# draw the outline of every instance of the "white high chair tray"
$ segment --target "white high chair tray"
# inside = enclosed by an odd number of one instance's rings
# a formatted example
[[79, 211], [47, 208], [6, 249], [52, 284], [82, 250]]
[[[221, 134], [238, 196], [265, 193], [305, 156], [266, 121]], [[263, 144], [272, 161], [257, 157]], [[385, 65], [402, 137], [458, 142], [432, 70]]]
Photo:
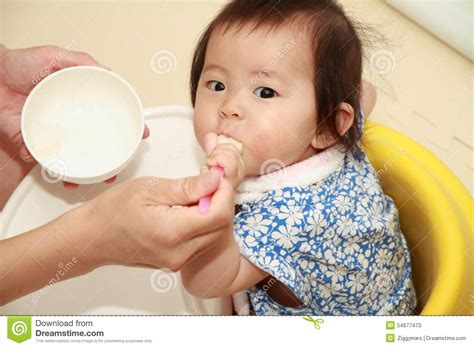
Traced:
[[[192, 109], [184, 106], [165, 106], [146, 109], [147, 125], [152, 135], [143, 142], [136, 156], [127, 168], [119, 174], [117, 181], [113, 184], [84, 185], [73, 191], [63, 189], [62, 183], [50, 184], [43, 180], [40, 167], [36, 166], [24, 179], [14, 192], [3, 210], [0, 222], [0, 238], [3, 239], [17, 235], [42, 225], [83, 202], [88, 200], [114, 185], [132, 178], [144, 176], [155, 176], [167, 178], [177, 178], [199, 174], [200, 163], [204, 163], [204, 154], [195, 140], [192, 123]], [[56, 283], [0, 307], [0, 314], [69, 314], [73, 315], [92, 314], [230, 314], [232, 310], [230, 298], [220, 298], [208, 300], [198, 300], [186, 292], [182, 285], [179, 273], [167, 273], [163, 271], [121, 266], [104, 266], [86, 275]], [[72, 260], [64, 260], [62, 265], [58, 264], [58, 271]]]

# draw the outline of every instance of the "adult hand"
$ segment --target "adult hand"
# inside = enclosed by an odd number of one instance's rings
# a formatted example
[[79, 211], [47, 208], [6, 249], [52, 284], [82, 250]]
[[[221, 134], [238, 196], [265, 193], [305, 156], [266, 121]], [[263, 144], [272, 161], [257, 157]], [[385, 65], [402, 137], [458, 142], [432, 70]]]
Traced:
[[[232, 226], [234, 209], [233, 190], [226, 180], [220, 180], [221, 175], [213, 171], [209, 171], [199, 176], [173, 180], [148, 177], [131, 180], [107, 191], [92, 200], [89, 205], [91, 217], [96, 223], [98, 233], [96, 247], [93, 254], [104, 258], [98, 264], [114, 263], [118, 264], [147, 266], [157, 268], [165, 267], [175, 271], [179, 270], [191, 257], [200, 253], [211, 241], [216, 239], [224, 227]], [[195, 204], [201, 197], [214, 193], [211, 207], [206, 214], [199, 213]], [[182, 207], [172, 207], [178, 205]]]
[[[175, 180], [148, 177], [132, 180], [113, 187], [85, 204], [32, 231], [4, 240], [0, 241], [0, 254], [2, 258], [0, 265], [0, 305], [38, 289], [47, 284], [55, 275], [58, 263], [75, 259], [74, 265], [61, 280], [87, 273], [98, 267], [109, 264], [162, 268], [177, 271], [191, 259], [208, 249], [223, 234], [232, 230], [234, 213], [233, 188], [218, 172], [210, 171], [199, 176]], [[209, 212], [200, 215], [195, 204], [202, 196], [214, 193]]]

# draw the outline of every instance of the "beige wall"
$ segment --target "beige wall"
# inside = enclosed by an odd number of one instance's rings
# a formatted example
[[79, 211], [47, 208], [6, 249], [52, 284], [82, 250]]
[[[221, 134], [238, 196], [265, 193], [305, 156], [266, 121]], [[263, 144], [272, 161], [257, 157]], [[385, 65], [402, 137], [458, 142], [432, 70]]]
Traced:
[[3, 0], [0, 0], [0, 42], [3, 42], [3, 16]]
[[[474, 189], [474, 164], [473, 160], [474, 150], [473, 136], [474, 100], [473, 90], [474, 84], [474, 66], [472, 62], [381, 1], [362, 1], [352, 2], [346, 1], [346, 9], [351, 10], [356, 16], [369, 22], [387, 37], [387, 46], [374, 48], [369, 54], [369, 61], [366, 65], [365, 76], [377, 86], [379, 98], [373, 113], [373, 119], [398, 130], [411, 137], [432, 151], [452, 169], [473, 195]], [[377, 70], [377, 56], [382, 64]]]
[[[146, 106], [190, 103], [187, 83], [192, 50], [201, 31], [225, 1], [123, 1], [119, 2], [67, 1], [21, 1], [3, 0], [3, 5], [0, 9], [0, 38], [7, 47], [13, 48], [47, 44], [53, 44], [87, 52], [129, 80], [138, 90]], [[388, 38], [387, 45], [373, 49], [368, 55], [375, 64], [366, 63], [365, 77], [370, 80], [378, 87], [379, 97], [376, 107], [371, 117], [410, 136], [439, 156], [456, 174], [473, 194], [473, 156], [474, 152], [473, 135], [473, 88], [474, 82], [473, 63], [403, 16], [381, 1], [368, 1], [342, 1], [348, 12], [358, 18], [373, 24]], [[175, 62], [172, 70], [165, 74], [156, 73], [152, 67], [152, 57], [160, 50], [170, 51]]]

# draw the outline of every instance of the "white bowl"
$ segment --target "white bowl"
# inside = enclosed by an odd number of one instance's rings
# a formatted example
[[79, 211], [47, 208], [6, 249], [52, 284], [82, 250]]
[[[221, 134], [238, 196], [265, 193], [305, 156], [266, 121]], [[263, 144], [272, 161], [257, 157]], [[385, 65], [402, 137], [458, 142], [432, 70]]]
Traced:
[[79, 66], [61, 70], [48, 76], [35, 86], [27, 98], [22, 111], [21, 120], [21, 129], [25, 144], [32, 156], [42, 167], [43, 178], [49, 182], [66, 181], [79, 184], [87, 184], [98, 183], [114, 176], [124, 169], [134, 156], [140, 144], [145, 126], [143, 108], [139, 96], [129, 83], [117, 74], [102, 68], [87, 66]]

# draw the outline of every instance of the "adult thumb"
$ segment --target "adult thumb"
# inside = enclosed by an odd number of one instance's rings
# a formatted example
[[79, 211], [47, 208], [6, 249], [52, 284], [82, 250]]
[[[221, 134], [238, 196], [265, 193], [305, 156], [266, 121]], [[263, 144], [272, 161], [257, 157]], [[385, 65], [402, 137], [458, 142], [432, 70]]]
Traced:
[[189, 177], [171, 180], [167, 180], [161, 184], [153, 186], [153, 194], [161, 204], [174, 205], [191, 205], [199, 201], [199, 199], [215, 192], [219, 186], [222, 174], [216, 171], [211, 170], [198, 176]]

